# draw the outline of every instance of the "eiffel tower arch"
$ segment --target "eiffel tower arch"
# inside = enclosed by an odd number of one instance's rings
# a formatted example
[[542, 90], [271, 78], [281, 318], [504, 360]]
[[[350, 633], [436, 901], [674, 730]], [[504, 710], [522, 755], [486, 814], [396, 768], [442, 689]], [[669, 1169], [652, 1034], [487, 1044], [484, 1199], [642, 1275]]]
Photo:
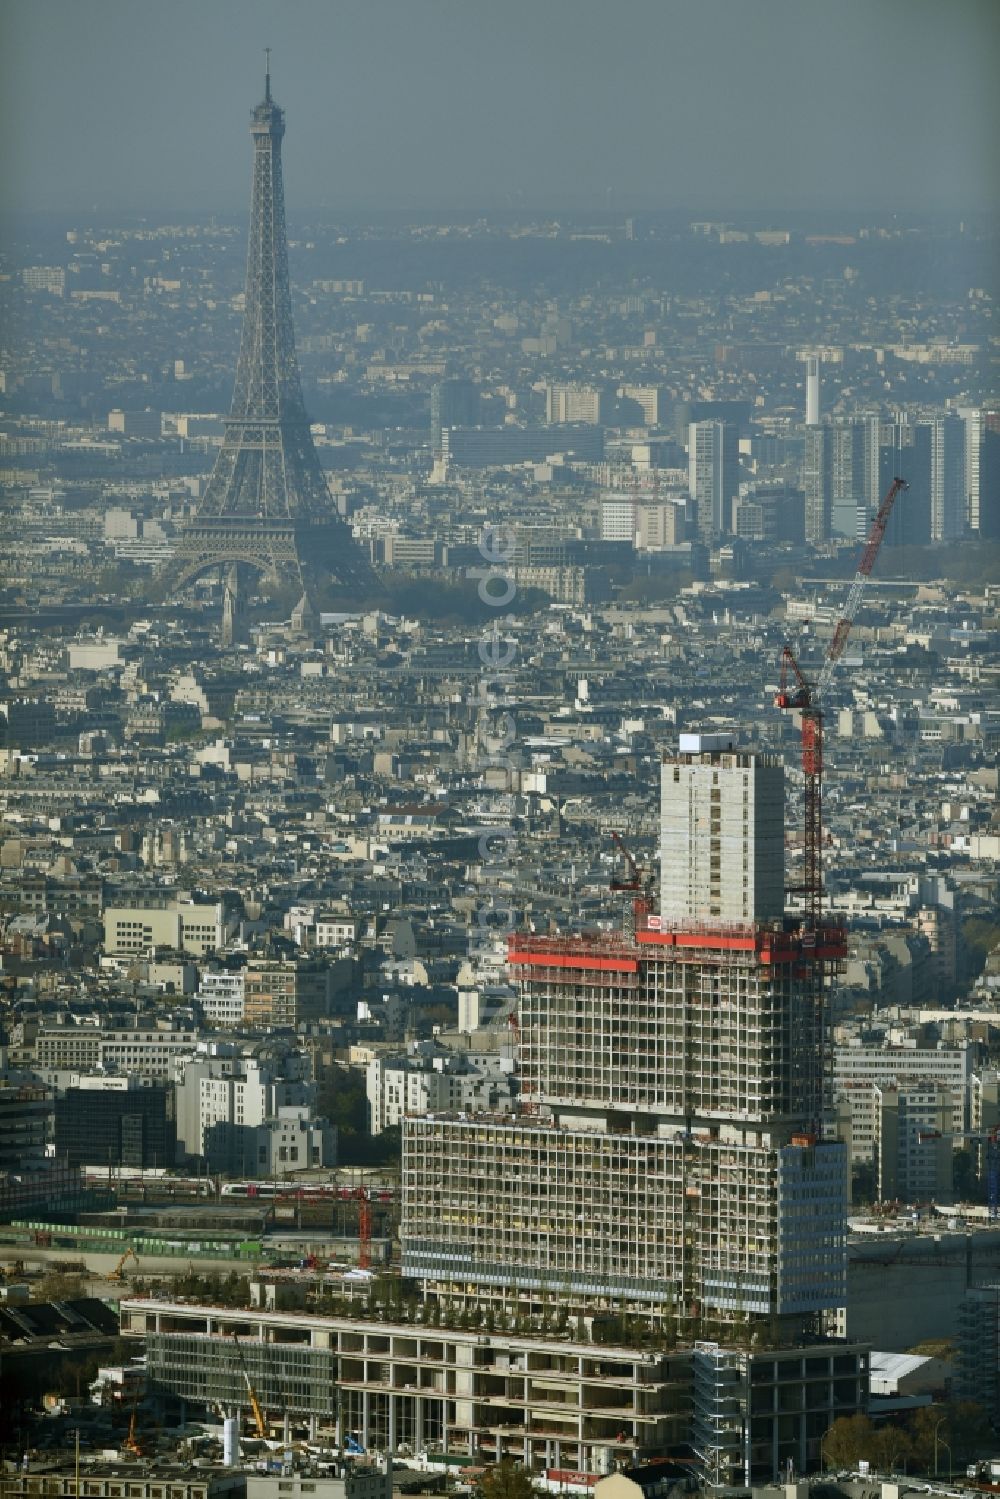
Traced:
[[252, 110], [253, 174], [243, 328], [231, 408], [222, 445], [196, 515], [180, 531], [167, 583], [174, 595], [208, 570], [222, 569], [226, 579], [222, 644], [230, 645], [238, 633], [245, 576], [251, 571], [301, 590], [300, 617], [314, 606], [321, 587], [330, 582], [358, 592], [378, 586], [373, 571], [344, 521], [334, 512], [303, 402], [294, 339], [289, 283], [281, 153], [285, 114], [272, 99], [268, 65], [264, 100]]

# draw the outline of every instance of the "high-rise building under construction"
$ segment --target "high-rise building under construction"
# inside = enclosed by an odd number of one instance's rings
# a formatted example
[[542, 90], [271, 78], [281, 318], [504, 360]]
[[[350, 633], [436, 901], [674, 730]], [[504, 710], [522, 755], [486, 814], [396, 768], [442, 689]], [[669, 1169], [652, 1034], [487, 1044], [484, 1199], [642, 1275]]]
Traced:
[[[804, 1467], [835, 1412], [858, 1405], [858, 1356], [840, 1351], [854, 1372], [837, 1386], [820, 1351], [828, 1314], [846, 1301], [846, 1165], [844, 1145], [821, 1138], [824, 970], [841, 956], [841, 935], [835, 928], [804, 932], [784, 920], [784, 806], [782, 766], [774, 757], [742, 751], [731, 736], [688, 735], [662, 768], [661, 914], [648, 917], [643, 903], [626, 935], [513, 936], [509, 963], [518, 982], [523, 1108], [520, 1118], [429, 1117], [407, 1120], [404, 1133], [403, 1270], [441, 1303], [517, 1319], [567, 1319], [592, 1331], [610, 1322], [693, 1351], [695, 1406], [691, 1437], [708, 1473], [750, 1477], [788, 1459]], [[742, 1411], [733, 1389], [747, 1382], [754, 1351], [768, 1348], [819, 1360], [821, 1382], [778, 1421], [773, 1410]]]
[[191, 1400], [231, 1406], [243, 1399], [243, 1377], [232, 1357], [232, 1332], [238, 1332], [262, 1403], [312, 1431], [394, 1454], [401, 1445], [483, 1465], [510, 1456], [556, 1483], [591, 1484], [616, 1463], [692, 1452], [703, 1483], [714, 1488], [745, 1485], [818, 1463], [823, 1436], [836, 1418], [864, 1407], [867, 1395], [866, 1349], [826, 1335], [827, 1318], [846, 1301], [846, 1148], [823, 1138], [822, 1006], [824, 975], [842, 954], [842, 934], [821, 921], [799, 926], [783, 917], [783, 781], [780, 763], [713, 736], [693, 736], [663, 762], [662, 910], [654, 917], [638, 877], [634, 913], [620, 935], [513, 936], [510, 967], [518, 983], [522, 1097], [519, 1114], [414, 1116], [404, 1124], [402, 1268], [422, 1292], [364, 1309], [226, 1308], [144, 1297], [122, 1302], [122, 1332], [145, 1339], [149, 1383]]

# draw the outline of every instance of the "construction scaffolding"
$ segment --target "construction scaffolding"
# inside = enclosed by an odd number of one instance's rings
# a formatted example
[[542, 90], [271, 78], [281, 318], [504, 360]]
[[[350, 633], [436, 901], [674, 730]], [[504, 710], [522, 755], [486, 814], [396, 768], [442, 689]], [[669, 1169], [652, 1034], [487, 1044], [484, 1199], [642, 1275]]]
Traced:
[[519, 1117], [439, 1115], [408, 1120], [404, 1136], [403, 1270], [436, 1296], [468, 1308], [486, 1303], [508, 1316], [556, 1319], [602, 1313], [639, 1316], [685, 1337], [702, 1326], [741, 1326], [749, 1317], [768, 1318], [774, 1338], [798, 1337], [844, 1297], [844, 1147], [818, 1143], [810, 1124], [818, 1107], [808, 1049], [816, 1045], [816, 966], [842, 950], [843, 932], [831, 926], [812, 949], [777, 924], [659, 926], [650, 921], [632, 935], [513, 936], [508, 959], [519, 988], [520, 1067], [532, 1111]]
[[826, 1048], [825, 993], [830, 976], [847, 953], [843, 927], [828, 922], [809, 942], [805, 934], [765, 924], [698, 925], [664, 928], [653, 917], [630, 938], [588, 934], [561, 937], [516, 935], [510, 941], [509, 964], [519, 987], [520, 1065], [525, 1093], [554, 1106], [638, 1109], [716, 1120], [786, 1119], [817, 1135], [825, 1109]]

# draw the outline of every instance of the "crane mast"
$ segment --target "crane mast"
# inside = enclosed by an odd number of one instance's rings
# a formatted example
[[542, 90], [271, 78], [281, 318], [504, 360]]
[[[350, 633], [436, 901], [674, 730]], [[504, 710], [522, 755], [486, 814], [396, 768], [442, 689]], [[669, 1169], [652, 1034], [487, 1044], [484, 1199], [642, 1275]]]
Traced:
[[359, 1237], [358, 1268], [364, 1270], [370, 1269], [371, 1261], [371, 1244], [373, 1221], [373, 1215], [368, 1190], [362, 1185], [355, 1190], [355, 1197], [358, 1202], [359, 1222]]
[[611, 837], [622, 856], [628, 869], [628, 879], [613, 878], [610, 884], [611, 892], [632, 892], [634, 897], [625, 911], [623, 929], [628, 937], [634, 937], [637, 926], [645, 925], [652, 907], [653, 875], [645, 875], [619, 833], [612, 829]]
[[895, 476], [872, 523], [846, 602], [815, 684], [810, 683], [801, 670], [789, 645], [782, 648], [779, 689], [774, 705], [782, 709], [799, 711], [801, 717], [802, 766], [804, 781], [804, 871], [801, 889], [805, 899], [804, 934], [812, 941], [821, 923], [823, 892], [822, 851], [823, 699], [848, 639], [869, 578], [873, 570], [896, 498], [908, 485], [904, 479]]
[[234, 1330], [232, 1336], [247, 1389], [258, 1437], [266, 1440], [267, 1432], [266, 1421], [250, 1376], [242, 1348], [238, 1336]]
[[140, 1389], [137, 1382], [131, 1405], [128, 1432], [126, 1437], [122, 1444], [122, 1450], [127, 1452], [136, 1457], [143, 1457], [145, 1450], [138, 1436], [138, 1418], [137, 1414]]

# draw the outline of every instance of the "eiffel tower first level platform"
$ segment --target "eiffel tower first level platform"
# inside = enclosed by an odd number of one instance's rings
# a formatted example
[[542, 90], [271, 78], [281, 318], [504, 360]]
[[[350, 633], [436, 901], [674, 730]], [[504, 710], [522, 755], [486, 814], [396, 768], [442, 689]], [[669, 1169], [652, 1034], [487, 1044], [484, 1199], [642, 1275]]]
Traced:
[[[372, 586], [366, 565], [345, 567], [343, 557], [346, 526], [339, 521], [324, 525], [311, 522], [228, 515], [224, 517], [198, 517], [188, 523], [176, 547], [173, 562], [172, 591], [179, 592], [208, 570], [241, 564], [275, 582], [297, 585], [307, 596], [315, 594], [328, 577], [346, 585]], [[356, 550], [348, 532], [349, 549]]]
[[249, 571], [298, 590], [298, 617], [312, 612], [330, 586], [357, 595], [380, 587], [367, 558], [333, 507], [302, 398], [293, 331], [281, 162], [284, 113], [272, 99], [268, 70], [263, 101], [252, 110], [253, 175], [243, 327], [232, 402], [223, 442], [197, 514], [180, 533], [165, 585], [174, 594], [211, 569], [221, 569], [226, 579], [222, 641], [230, 645], [237, 635]]

